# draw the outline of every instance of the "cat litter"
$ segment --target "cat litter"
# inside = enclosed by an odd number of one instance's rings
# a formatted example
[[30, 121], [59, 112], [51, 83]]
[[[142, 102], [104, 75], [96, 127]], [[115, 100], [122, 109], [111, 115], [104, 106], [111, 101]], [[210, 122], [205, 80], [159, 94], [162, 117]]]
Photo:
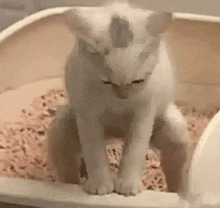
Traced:
[[[30, 107], [21, 111], [21, 114], [10, 123], [6, 124], [0, 126], [0, 176], [12, 177], [39, 180], [56, 181], [55, 176], [52, 168], [48, 160], [47, 153], [47, 140], [46, 136], [50, 122], [53, 120], [56, 114], [57, 106], [66, 102], [66, 93], [62, 90], [54, 90], [34, 99]], [[187, 121], [188, 129], [187, 135], [188, 135], [187, 141], [195, 147], [204, 130], [213, 116], [217, 113], [218, 109], [212, 108], [204, 110], [198, 110], [192, 106], [183, 105], [176, 103]], [[143, 183], [146, 189], [158, 191], [167, 191], [166, 179], [161, 166], [160, 156], [157, 150], [150, 149], [146, 158], [143, 171], [142, 178]], [[108, 140], [106, 147], [110, 168], [117, 173], [123, 153], [123, 139], [119, 138], [113, 138]], [[82, 177], [81, 183], [84, 183], [87, 179]]]

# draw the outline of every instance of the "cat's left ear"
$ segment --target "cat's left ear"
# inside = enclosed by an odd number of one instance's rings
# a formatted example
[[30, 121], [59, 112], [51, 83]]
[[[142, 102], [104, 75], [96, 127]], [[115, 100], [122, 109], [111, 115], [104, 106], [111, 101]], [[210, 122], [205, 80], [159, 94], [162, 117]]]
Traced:
[[63, 13], [65, 19], [67, 24], [69, 27], [69, 29], [77, 35], [80, 36], [87, 37], [87, 38], [91, 36], [91, 32], [92, 30], [91, 26], [88, 21], [88, 18], [85, 18], [87, 17], [81, 14], [80, 9], [74, 8]]
[[150, 35], [155, 36], [166, 31], [171, 25], [173, 21], [172, 13], [171, 13], [164, 11], [160, 11], [158, 12], [153, 12], [148, 18], [148, 22], [146, 26], [147, 30], [148, 31]]
[[102, 18], [106, 16], [103, 15], [105, 14], [102, 8], [100, 7], [90, 7], [86, 8], [80, 7], [74, 7], [64, 12], [63, 15], [70, 30], [77, 36], [85, 40], [86, 41], [94, 43], [101, 35], [99, 31], [100, 25], [102, 26]]

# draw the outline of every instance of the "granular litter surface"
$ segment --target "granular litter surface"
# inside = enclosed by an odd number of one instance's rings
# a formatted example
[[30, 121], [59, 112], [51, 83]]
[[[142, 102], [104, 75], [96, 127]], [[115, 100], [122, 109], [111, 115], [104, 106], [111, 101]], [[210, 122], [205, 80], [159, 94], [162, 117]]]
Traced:
[[[65, 103], [66, 99], [65, 91], [59, 90], [53, 90], [44, 95], [35, 99], [29, 108], [22, 110], [21, 114], [10, 123], [6, 124], [0, 126], [0, 176], [26, 178], [26, 179], [41, 180], [55, 181], [54, 173], [49, 163], [47, 156], [47, 149], [46, 134], [50, 123], [56, 114], [56, 105]], [[206, 110], [200, 111], [191, 106], [181, 105], [177, 103], [177, 104], [187, 121], [188, 129], [187, 133], [188, 137], [187, 140], [195, 147], [203, 131], [213, 116], [217, 113], [218, 109], [210, 108]], [[142, 177], [142, 180], [146, 189], [161, 191], [166, 191], [166, 180], [161, 166], [160, 157], [157, 151], [150, 149], [146, 159]], [[117, 172], [122, 154], [124, 140], [113, 138], [107, 142], [106, 150], [109, 160], [110, 167], [113, 171]], [[82, 182], [86, 180], [85, 177]]]

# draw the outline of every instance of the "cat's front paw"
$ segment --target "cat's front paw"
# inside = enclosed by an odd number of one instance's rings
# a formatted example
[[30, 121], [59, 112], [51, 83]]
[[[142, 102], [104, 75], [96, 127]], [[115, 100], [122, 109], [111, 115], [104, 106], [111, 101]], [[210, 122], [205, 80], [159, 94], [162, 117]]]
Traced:
[[144, 186], [141, 180], [137, 179], [129, 179], [125, 177], [120, 177], [122, 178], [118, 178], [115, 182], [115, 190], [118, 194], [122, 194], [126, 196], [132, 195], [134, 196], [143, 191], [144, 190]]
[[83, 190], [88, 193], [97, 195], [101, 195], [108, 194], [112, 192], [113, 192], [114, 186], [113, 179], [109, 178], [102, 178], [104, 179], [94, 180], [88, 180], [84, 186], [83, 184]]

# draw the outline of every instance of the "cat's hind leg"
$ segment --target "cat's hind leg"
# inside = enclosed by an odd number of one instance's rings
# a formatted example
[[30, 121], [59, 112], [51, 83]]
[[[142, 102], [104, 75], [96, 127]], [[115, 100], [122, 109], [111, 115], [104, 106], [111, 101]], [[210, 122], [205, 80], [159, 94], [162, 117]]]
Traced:
[[183, 116], [176, 106], [174, 104], [170, 104], [165, 113], [163, 117], [157, 119], [154, 128], [153, 133], [150, 144], [153, 147], [155, 147], [161, 150], [161, 163], [164, 173], [166, 177], [167, 185], [168, 192], [176, 192], [182, 196], [186, 196], [188, 187], [188, 170], [190, 165], [191, 155], [189, 144], [186, 139], [187, 126]]
[[56, 179], [61, 182], [66, 183], [79, 183], [80, 166], [81, 156], [81, 148], [77, 129], [75, 117], [70, 107], [68, 105], [62, 106], [58, 108], [57, 114], [55, 118], [50, 125], [49, 130], [47, 135], [48, 143], [48, 154], [50, 162], [55, 172]]

